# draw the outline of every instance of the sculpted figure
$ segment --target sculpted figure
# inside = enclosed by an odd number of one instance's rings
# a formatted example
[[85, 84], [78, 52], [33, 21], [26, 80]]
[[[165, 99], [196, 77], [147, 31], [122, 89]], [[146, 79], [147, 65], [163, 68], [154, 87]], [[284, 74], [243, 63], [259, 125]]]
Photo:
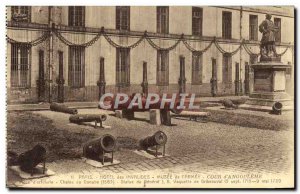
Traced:
[[276, 57], [275, 42], [275, 35], [278, 30], [278, 29], [271, 20], [272, 16], [270, 14], [266, 14], [266, 18], [259, 26], [259, 30], [263, 35], [261, 41], [260, 52], [262, 57], [265, 58]]

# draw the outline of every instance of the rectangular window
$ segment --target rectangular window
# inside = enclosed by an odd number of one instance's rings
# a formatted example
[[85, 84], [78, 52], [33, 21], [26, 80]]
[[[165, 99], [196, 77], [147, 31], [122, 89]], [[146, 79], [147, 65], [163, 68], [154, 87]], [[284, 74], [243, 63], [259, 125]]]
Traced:
[[11, 17], [13, 21], [20, 22], [29, 22], [27, 23], [31, 22], [31, 7], [29, 6], [12, 6], [11, 9], [11, 15], [12, 13]]
[[227, 11], [223, 11], [222, 14], [222, 38], [227, 39], [231, 39], [232, 37], [232, 13]]
[[69, 19], [68, 23], [70, 27], [71, 26], [84, 27], [85, 25], [85, 7], [83, 6], [69, 6], [69, 14], [68, 12]]
[[130, 7], [128, 6], [117, 6], [116, 9], [116, 29], [119, 30], [128, 30], [129, 32], [130, 28]]
[[232, 83], [232, 59], [231, 55], [225, 54], [223, 54], [223, 83]]
[[256, 15], [249, 15], [249, 40], [252, 40], [257, 41], [258, 39], [258, 16]]
[[157, 33], [160, 33], [165, 34], [169, 33], [169, 7], [165, 6], [158, 6], [157, 9]]
[[192, 84], [196, 85], [198, 84], [202, 84], [202, 54], [197, 52], [193, 52], [192, 57]]
[[202, 31], [203, 15], [203, 9], [198, 7], [193, 7], [192, 10], [192, 33], [193, 35], [202, 36]]
[[69, 49], [69, 61], [68, 78], [68, 82], [70, 87], [80, 88], [85, 86], [85, 47], [79, 46], [70, 46]]
[[118, 86], [125, 87], [130, 85], [130, 49], [124, 48], [117, 48], [116, 52], [116, 82]]
[[274, 18], [274, 24], [278, 29], [278, 30], [275, 34], [275, 41], [277, 42], [281, 42], [281, 18]]
[[169, 51], [165, 50], [158, 50], [157, 53], [157, 85], [161, 85], [166, 86], [169, 84]]
[[11, 47], [11, 87], [25, 88], [29, 88], [30, 86], [30, 57], [31, 51], [29, 45], [23, 44], [12, 44]]

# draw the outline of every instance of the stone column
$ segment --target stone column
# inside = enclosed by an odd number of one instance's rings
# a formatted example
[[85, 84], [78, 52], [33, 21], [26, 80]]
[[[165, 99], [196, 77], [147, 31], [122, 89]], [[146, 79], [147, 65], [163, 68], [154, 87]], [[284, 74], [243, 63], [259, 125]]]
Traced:
[[211, 93], [214, 98], [217, 94], [217, 70], [216, 59], [214, 58], [212, 58], [212, 77], [210, 81], [211, 85]]
[[178, 83], [179, 83], [179, 93], [185, 93], [186, 89], [186, 85], [185, 70], [185, 58], [186, 57], [180, 56], [180, 75]]
[[56, 82], [58, 85], [58, 93], [57, 100], [59, 103], [63, 103], [64, 101], [64, 85], [65, 81], [63, 77], [63, 52], [61, 51], [58, 52], [59, 58], [59, 75], [57, 79], [56, 78]]
[[45, 57], [44, 56], [44, 52], [45, 51], [41, 50], [39, 52], [39, 77], [37, 81], [38, 98], [38, 101], [41, 102], [45, 101], [45, 81], [44, 64], [45, 64], [44, 61]]
[[148, 93], [148, 88], [147, 73], [147, 62], [144, 61], [143, 64], [143, 81], [141, 85], [142, 87], [142, 92], [146, 97]]
[[105, 75], [104, 62], [104, 58], [102, 57], [100, 57], [100, 72], [99, 79], [97, 83], [97, 84], [99, 88], [99, 101], [101, 97], [101, 96], [105, 94], [105, 88], [106, 84], [105, 79]]
[[236, 70], [235, 75], [235, 94], [237, 97], [240, 93], [240, 88], [241, 90], [240, 85], [240, 66], [238, 62], [236, 62], [235, 67], [235, 72]]
[[250, 67], [248, 63], [249, 62], [245, 62], [245, 78], [244, 82], [245, 94], [248, 95], [250, 94]]

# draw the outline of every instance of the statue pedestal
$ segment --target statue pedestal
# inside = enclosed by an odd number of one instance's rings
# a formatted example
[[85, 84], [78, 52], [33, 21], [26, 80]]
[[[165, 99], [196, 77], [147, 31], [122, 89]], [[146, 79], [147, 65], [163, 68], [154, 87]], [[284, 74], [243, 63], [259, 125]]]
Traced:
[[245, 104], [240, 106], [240, 108], [252, 110], [271, 111], [272, 107], [275, 102], [280, 102], [283, 106], [282, 110], [293, 110], [293, 102], [290, 96], [285, 92], [286, 86], [286, 70], [292, 67], [289, 65], [285, 65], [280, 62], [269, 61], [271, 62], [260, 62], [254, 65], [251, 65], [254, 71], [254, 80], [253, 91], [250, 95], [250, 97]]

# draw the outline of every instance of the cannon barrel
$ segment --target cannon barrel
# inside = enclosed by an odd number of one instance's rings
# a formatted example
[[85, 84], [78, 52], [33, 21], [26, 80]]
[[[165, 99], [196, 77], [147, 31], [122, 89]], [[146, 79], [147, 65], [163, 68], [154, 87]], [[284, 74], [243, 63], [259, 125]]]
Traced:
[[175, 114], [171, 116], [176, 117], [187, 117], [196, 116], [203, 117], [207, 117], [211, 115], [210, 112], [199, 112], [187, 111], [183, 111], [179, 114]]
[[101, 122], [106, 120], [107, 119], [107, 115], [103, 114], [79, 114], [75, 115], [71, 115], [69, 118], [69, 121], [73, 123], [90, 122], [94, 121]]
[[145, 149], [149, 149], [147, 148], [152, 147], [158, 145], [165, 145], [167, 141], [167, 136], [164, 132], [160, 131], [157, 131], [154, 135], [146, 137], [146, 138], [141, 141], [141, 147]]
[[92, 140], [86, 143], [83, 148], [83, 155], [87, 158], [93, 158], [91, 159], [98, 158], [105, 153], [113, 152], [115, 150], [116, 144], [116, 140], [112, 135], [106, 134], [99, 138]]
[[272, 112], [275, 114], [281, 114], [282, 108], [283, 107], [282, 103], [278, 102], [275, 102], [272, 107]]
[[77, 109], [70, 108], [62, 104], [55, 103], [51, 103], [50, 108], [50, 110], [60, 112], [71, 114], [76, 114], [78, 113]]
[[31, 171], [32, 174], [32, 171], [39, 163], [44, 162], [44, 167], [45, 165], [46, 153], [46, 149], [42, 146], [38, 144], [37, 145], [32, 148], [32, 149], [27, 151], [23, 153], [18, 156], [18, 163], [22, 171]]

